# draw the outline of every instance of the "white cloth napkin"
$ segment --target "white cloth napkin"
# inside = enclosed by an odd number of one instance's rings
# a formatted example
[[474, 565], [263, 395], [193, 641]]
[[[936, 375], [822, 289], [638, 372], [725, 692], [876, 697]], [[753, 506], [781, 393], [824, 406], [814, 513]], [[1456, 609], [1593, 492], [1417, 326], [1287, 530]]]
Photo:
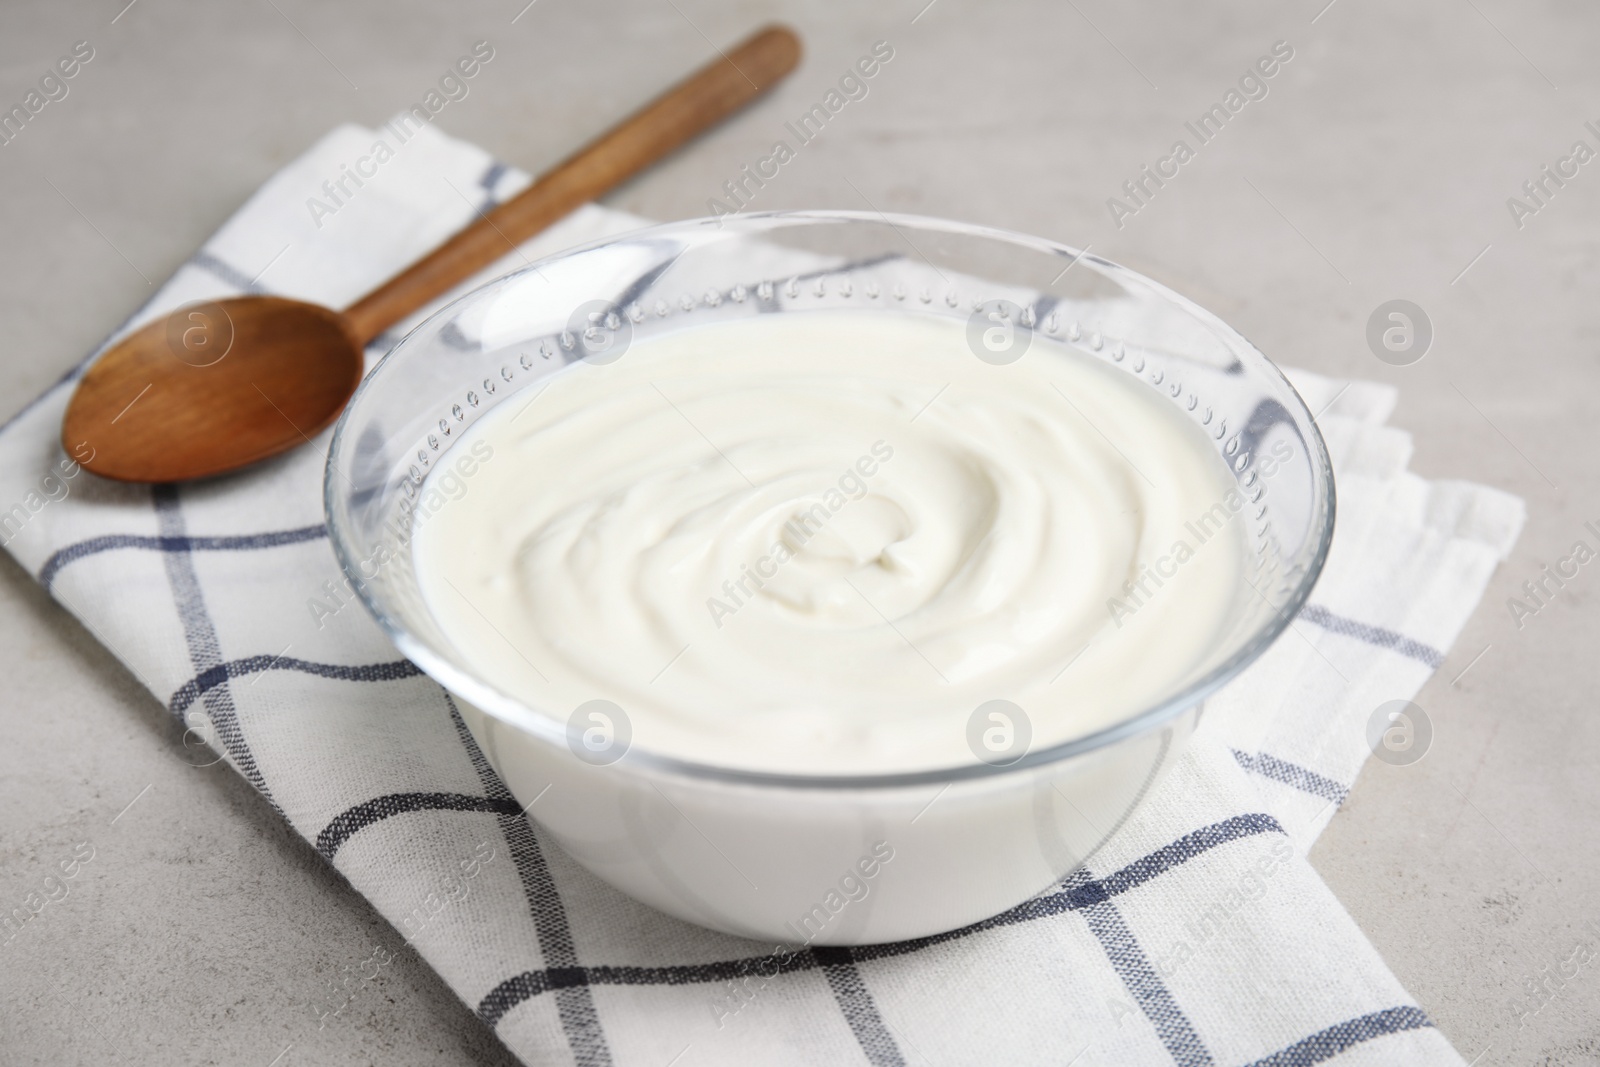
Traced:
[[[1187, 755], [1086, 871], [977, 927], [917, 942], [769, 955], [770, 947], [699, 929], [656, 913], [595, 880], [522, 819], [441, 689], [400, 657], [346, 593], [323, 527], [320, 484], [326, 439], [238, 475], [171, 489], [115, 485], [75, 469], [56, 439], [72, 379], [49, 390], [0, 432], [1, 535], [9, 551], [377, 906], [407, 941], [525, 1062], [689, 1067], [694, 1064], [1339, 1064], [1461, 1063], [1303, 858], [1368, 757], [1367, 722], [1380, 703], [1411, 697], [1441, 661], [1522, 527], [1522, 501], [1474, 484], [1425, 481], [1407, 472], [1408, 436], [1383, 425], [1396, 398], [1388, 387], [1294, 374], [1333, 452], [1340, 496], [1335, 548], [1310, 606], [1267, 655], [1212, 703]], [[190, 300], [258, 290], [341, 307], [529, 179], [429, 127], [411, 137], [344, 126], [274, 177], [123, 328], [128, 330]], [[592, 206], [578, 211], [483, 276], [644, 221]], [[307, 204], [382, 139], [393, 152], [331, 215]], [[378, 356], [407, 323], [371, 347]]]

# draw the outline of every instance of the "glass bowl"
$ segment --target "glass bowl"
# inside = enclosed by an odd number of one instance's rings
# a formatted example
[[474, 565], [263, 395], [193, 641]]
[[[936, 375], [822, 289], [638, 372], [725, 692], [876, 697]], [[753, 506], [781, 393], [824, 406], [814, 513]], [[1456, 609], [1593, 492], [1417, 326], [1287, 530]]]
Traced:
[[[413, 330], [367, 377], [338, 422], [328, 458], [324, 500], [334, 549], [366, 606], [400, 651], [454, 695], [477, 742], [530, 817], [580, 863], [606, 882], [673, 916], [722, 931], [784, 944], [859, 945], [937, 934], [995, 915], [1054, 885], [1081, 865], [1122, 825], [1182, 750], [1209, 696], [1262, 654], [1303, 606], [1326, 558], [1334, 519], [1333, 480], [1326, 449], [1307, 407], [1277, 368], [1238, 333], [1190, 301], [1115, 263], [1047, 240], [937, 219], [852, 212], [791, 212], [734, 216], [662, 225], [571, 250], [492, 282], [446, 307]], [[882, 774], [778, 774], [696, 762], [625, 744], [602, 760], [576, 742], [572, 709], [533, 706], [487, 682], [475, 671], [423, 602], [410, 550], [415, 525], [430, 509], [423, 483], [477, 418], [578, 359], [604, 363], [644, 338], [755, 316], [825, 310], [954, 318], [967, 325], [1001, 324], [1005, 339], [1043, 337], [1068, 345], [1150, 389], [1200, 427], [1233, 478], [1244, 520], [1242, 581], [1210, 654], [1157, 701], [1086, 736], [1028, 751], [1014, 760]]]

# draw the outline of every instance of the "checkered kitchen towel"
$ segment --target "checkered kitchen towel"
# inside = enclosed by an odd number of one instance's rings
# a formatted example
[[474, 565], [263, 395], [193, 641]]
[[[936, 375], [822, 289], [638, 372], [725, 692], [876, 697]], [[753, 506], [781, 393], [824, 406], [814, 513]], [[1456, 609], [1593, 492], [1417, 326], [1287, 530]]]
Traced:
[[[522, 819], [441, 689], [398, 655], [360, 607], [337, 599], [338, 570], [323, 525], [320, 488], [326, 439], [233, 477], [160, 489], [108, 483], [72, 468], [56, 439], [72, 380], [54, 386], [0, 432], [0, 501], [7, 549], [179, 716], [210, 740], [289, 822], [374, 903], [404, 937], [525, 1062], [691, 1067], [695, 1064], [1339, 1064], [1460, 1062], [1303, 858], [1369, 755], [1365, 723], [1380, 703], [1412, 696], [1440, 663], [1522, 526], [1521, 501], [1472, 484], [1425, 481], [1407, 472], [1408, 437], [1383, 425], [1395, 398], [1387, 387], [1300, 375], [1294, 378], [1323, 425], [1336, 465], [1341, 502], [1332, 557], [1309, 608], [1259, 663], [1214, 701], [1190, 748], [1158, 792], [1084, 870], [1026, 904], [965, 930], [909, 943], [803, 950], [775, 965], [764, 946], [670, 920], [600, 884]], [[398, 145], [394, 132], [345, 126], [269, 181], [124, 329], [192, 300], [254, 290], [343, 306], [529, 179], [431, 128]], [[498, 271], [643, 221], [587, 206], [494, 268]], [[306, 202], [382, 138], [396, 151], [353, 197], [314, 218]], [[374, 980], [388, 956], [379, 952], [347, 984]], [[320, 630], [307, 603], [313, 596], [337, 610]]]

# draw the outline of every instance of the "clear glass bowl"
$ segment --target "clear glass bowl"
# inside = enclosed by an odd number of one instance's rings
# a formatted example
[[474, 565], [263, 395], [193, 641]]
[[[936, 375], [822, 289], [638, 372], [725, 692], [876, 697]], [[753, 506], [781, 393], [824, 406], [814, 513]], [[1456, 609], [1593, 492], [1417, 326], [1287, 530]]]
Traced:
[[[565, 252], [475, 290], [417, 326], [368, 376], [339, 420], [329, 454], [324, 500], [334, 547], [367, 607], [401, 652], [452, 693], [488, 758], [534, 819], [579, 862], [615, 887], [676, 917], [728, 932], [782, 943], [861, 944], [937, 934], [996, 914], [1049, 887], [1085, 863], [1146, 796], [1194, 728], [1207, 697], [1261, 655], [1303, 606], [1325, 560], [1333, 528], [1334, 489], [1326, 448], [1303, 401], [1268, 359], [1216, 317], [1163, 287], [1104, 259], [1043, 239], [935, 219], [852, 212], [792, 212], [670, 223]], [[835, 309], [972, 319], [1002, 306], [1012, 329], [1066, 343], [1152, 389], [1203, 429], [1243, 495], [1248, 558], [1241, 587], [1212, 653], [1160, 701], [1096, 733], [1032, 751], [1004, 767], [978, 761], [930, 771], [851, 776], [772, 774], [697, 763], [633, 748], [608, 766], [580, 760], [569, 745], [568, 709], [533, 707], [481, 679], [441, 629], [419, 591], [409, 547], [421, 485], [474, 420], [571, 361], [605, 361], [639, 339], [736, 318]]]

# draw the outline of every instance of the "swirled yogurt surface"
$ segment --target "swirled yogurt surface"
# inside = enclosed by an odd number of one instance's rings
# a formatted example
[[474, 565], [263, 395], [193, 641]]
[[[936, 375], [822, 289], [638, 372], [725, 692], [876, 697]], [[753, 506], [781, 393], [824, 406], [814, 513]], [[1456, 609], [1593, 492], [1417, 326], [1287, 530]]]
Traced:
[[811, 311], [706, 325], [638, 342], [611, 365], [574, 364], [509, 399], [468, 428], [452, 450], [479, 457], [472, 477], [440, 487], [446, 465], [423, 488], [445, 498], [415, 530], [412, 556], [425, 601], [466, 661], [486, 681], [563, 723], [578, 705], [602, 698], [625, 710], [634, 748], [703, 763], [763, 771], [833, 774], [933, 769], [974, 762], [971, 718], [984, 703], [1004, 699], [1024, 712], [1033, 749], [1102, 729], [1174, 691], [1212, 652], [1239, 593], [1244, 541], [1233, 482], [1205, 432], [1190, 414], [1126, 372], [1036, 334], [1022, 359], [1000, 367], [975, 358], [963, 322], [912, 313]]

